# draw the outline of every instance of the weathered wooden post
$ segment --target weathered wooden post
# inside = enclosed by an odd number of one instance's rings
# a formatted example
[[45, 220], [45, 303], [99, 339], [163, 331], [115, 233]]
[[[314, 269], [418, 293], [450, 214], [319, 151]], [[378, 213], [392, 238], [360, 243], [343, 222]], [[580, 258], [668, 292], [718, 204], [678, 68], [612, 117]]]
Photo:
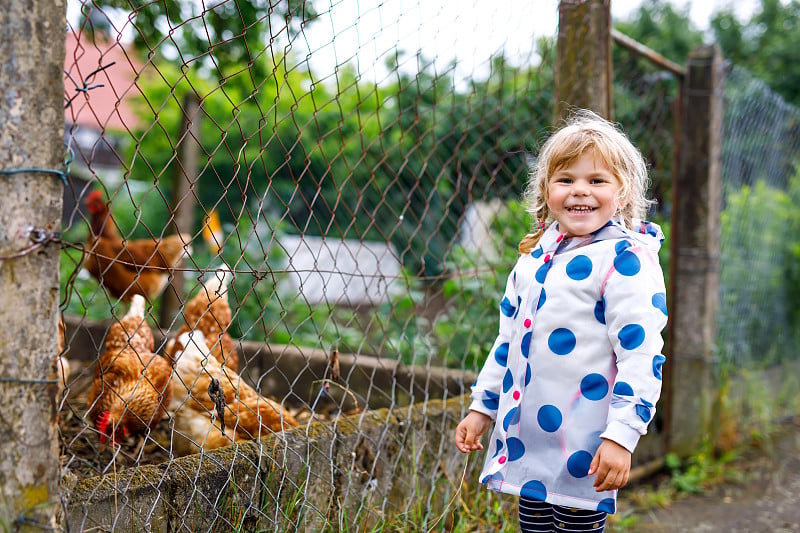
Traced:
[[3, 59], [0, 71], [0, 242], [0, 381], [0, 431], [4, 440], [0, 450], [0, 523], [6, 531], [36, 531], [55, 529], [60, 475], [56, 410], [57, 378], [55, 368], [57, 349], [60, 247], [56, 244], [61, 225], [64, 153], [64, 75], [66, 7], [64, 0], [30, 0], [25, 2], [6, 2], [0, 12], [0, 55]]
[[568, 114], [570, 108], [577, 107], [589, 109], [606, 118], [612, 119], [612, 73], [610, 0], [561, 0], [559, 4], [559, 16], [556, 64], [554, 86], [555, 101], [554, 106], [554, 117], [556, 124]]
[[721, 53], [717, 45], [707, 45], [694, 50], [690, 55], [681, 92], [680, 126], [678, 170], [673, 188], [671, 282], [670, 286], [671, 354], [665, 366], [665, 382], [671, 384], [669, 414], [666, 422], [669, 450], [684, 456], [692, 454], [709, 431], [713, 392], [712, 354], [715, 341], [719, 283], [719, 242], [721, 199], [721, 163], [723, 96], [723, 65]]
[[[173, 190], [171, 200], [174, 224], [178, 233], [191, 235], [194, 229], [194, 217], [196, 202], [191, 192], [198, 178], [200, 153], [200, 127], [201, 115], [199, 103], [195, 94], [189, 92], [183, 99], [182, 136], [179, 140], [180, 150], [180, 156], [177, 161], [173, 181]], [[179, 312], [183, 303], [185, 294], [184, 287], [185, 274], [183, 270], [173, 270], [173, 275], [169, 286], [163, 295], [160, 319], [160, 324], [164, 327], [169, 327]]]

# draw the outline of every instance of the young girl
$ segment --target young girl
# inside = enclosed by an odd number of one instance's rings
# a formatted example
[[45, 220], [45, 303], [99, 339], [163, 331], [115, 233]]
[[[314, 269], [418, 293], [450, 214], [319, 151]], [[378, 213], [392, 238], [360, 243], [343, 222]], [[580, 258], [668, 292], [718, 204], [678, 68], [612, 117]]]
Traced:
[[632, 453], [653, 417], [661, 388], [662, 346], [661, 332], [667, 321], [665, 286], [657, 254], [664, 236], [658, 226], [642, 220], [649, 202], [645, 197], [648, 181], [646, 165], [640, 153], [619, 129], [590, 111], [579, 111], [543, 145], [525, 196], [538, 228], [519, 243], [521, 255], [508, 281], [500, 307], [499, 335], [472, 389], [470, 412], [456, 428], [455, 445], [464, 453], [483, 449], [480, 438], [495, 420], [480, 481], [491, 489], [520, 496], [521, 531], [603, 531], [607, 513], [615, 513], [617, 490], [628, 482]]

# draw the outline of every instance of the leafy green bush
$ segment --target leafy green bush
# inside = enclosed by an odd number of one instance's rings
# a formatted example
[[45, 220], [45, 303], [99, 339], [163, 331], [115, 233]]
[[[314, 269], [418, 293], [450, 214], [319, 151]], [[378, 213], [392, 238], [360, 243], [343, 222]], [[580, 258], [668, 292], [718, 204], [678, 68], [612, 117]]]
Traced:
[[[768, 366], [794, 356], [784, 348], [799, 341], [800, 309], [800, 211], [797, 207], [800, 196], [800, 174], [789, 179], [788, 190], [779, 189], [761, 180], [752, 185], [746, 185], [728, 194], [721, 221], [720, 300], [718, 323], [718, 349], [721, 364]], [[766, 209], [766, 216], [757, 216]]]

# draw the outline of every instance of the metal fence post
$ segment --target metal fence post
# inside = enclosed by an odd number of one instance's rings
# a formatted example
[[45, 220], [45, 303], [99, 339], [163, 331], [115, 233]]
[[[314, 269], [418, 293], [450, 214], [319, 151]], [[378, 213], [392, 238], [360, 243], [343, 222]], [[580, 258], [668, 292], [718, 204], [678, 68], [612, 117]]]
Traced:
[[678, 170], [673, 188], [672, 241], [670, 319], [672, 323], [670, 334], [671, 357], [665, 366], [665, 381], [671, 385], [671, 402], [666, 423], [669, 450], [683, 456], [693, 454], [704, 437], [708, 435], [713, 393], [712, 357], [715, 337], [719, 284], [719, 242], [721, 199], [721, 164], [723, 97], [723, 65], [721, 53], [717, 44], [696, 48], [690, 55], [682, 89], [681, 102]]
[[7, 531], [36, 531], [55, 528], [58, 505], [59, 467], [56, 396], [58, 382], [55, 369], [57, 350], [59, 287], [58, 265], [60, 249], [58, 245], [62, 206], [64, 150], [64, 114], [65, 2], [32, 0], [27, 2], [7, 2], [0, 12], [0, 56], [3, 60], [0, 70], [0, 204], [0, 350], [0, 432], [5, 436], [0, 451], [0, 524]]
[[559, 16], [556, 66], [554, 80], [555, 105], [554, 115], [556, 123], [566, 115], [571, 107], [587, 108], [606, 118], [612, 118], [612, 72], [610, 0], [561, 0], [559, 4]]

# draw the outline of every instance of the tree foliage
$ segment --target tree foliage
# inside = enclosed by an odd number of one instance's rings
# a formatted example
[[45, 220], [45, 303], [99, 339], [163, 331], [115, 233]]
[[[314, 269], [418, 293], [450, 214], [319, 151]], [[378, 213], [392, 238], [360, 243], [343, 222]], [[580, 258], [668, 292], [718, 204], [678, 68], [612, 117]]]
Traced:
[[269, 51], [276, 42], [288, 46], [301, 29], [316, 20], [317, 13], [311, 0], [252, 0], [220, 1], [207, 3], [182, 0], [96, 0], [83, 5], [84, 20], [92, 31], [109, 31], [108, 16], [97, 14], [110, 10], [120, 10], [126, 12], [134, 30], [134, 45], [146, 54], [177, 62], [184, 65], [199, 64], [225, 78], [233, 72], [237, 66], [249, 65], [256, 80], [267, 73], [260, 71], [258, 65], [264, 65], [257, 59]]
[[794, 105], [800, 105], [800, 2], [793, 0], [786, 2], [778, 0], [761, 0], [760, 5], [748, 20], [740, 21], [735, 14], [732, 7], [719, 11], [712, 19], [713, 36], [720, 45], [724, 56], [739, 66], [745, 68], [764, 81], [773, 89]]

